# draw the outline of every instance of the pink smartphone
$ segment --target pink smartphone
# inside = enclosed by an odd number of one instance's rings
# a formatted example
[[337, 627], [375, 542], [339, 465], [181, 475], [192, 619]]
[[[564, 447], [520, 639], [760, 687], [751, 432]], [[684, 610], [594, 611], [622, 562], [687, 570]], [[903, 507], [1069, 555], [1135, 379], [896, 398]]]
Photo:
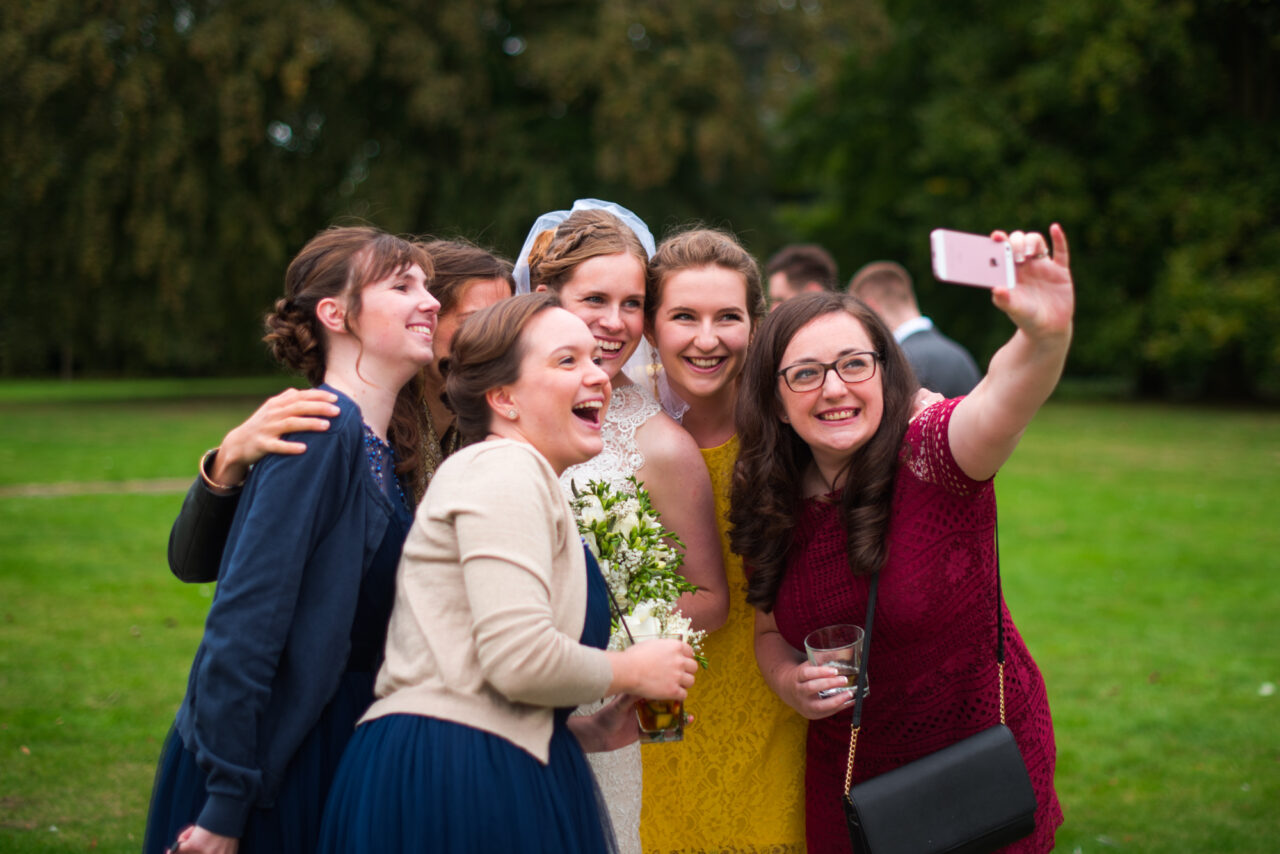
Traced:
[[952, 283], [990, 288], [1014, 288], [1016, 279], [1011, 247], [1008, 242], [997, 242], [985, 236], [943, 229], [935, 229], [930, 233], [932, 268], [936, 279]]

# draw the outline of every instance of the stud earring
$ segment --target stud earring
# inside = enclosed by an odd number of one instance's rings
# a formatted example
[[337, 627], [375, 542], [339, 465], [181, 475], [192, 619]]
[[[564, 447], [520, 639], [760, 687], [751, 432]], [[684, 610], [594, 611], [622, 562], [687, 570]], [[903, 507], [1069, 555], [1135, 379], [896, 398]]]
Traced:
[[518, 415], [518, 409], [512, 408], [507, 411], [507, 417], [512, 420], [516, 419]]

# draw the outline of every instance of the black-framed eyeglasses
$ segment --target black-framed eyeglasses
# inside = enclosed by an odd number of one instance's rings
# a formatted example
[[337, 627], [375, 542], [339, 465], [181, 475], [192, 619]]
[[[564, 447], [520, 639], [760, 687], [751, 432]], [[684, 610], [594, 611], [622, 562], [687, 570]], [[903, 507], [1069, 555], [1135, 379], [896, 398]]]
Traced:
[[839, 378], [846, 383], [860, 383], [870, 379], [875, 375], [877, 362], [882, 358], [879, 353], [868, 351], [848, 353], [833, 362], [825, 363], [813, 361], [799, 362], [777, 371], [777, 375], [782, 377], [791, 391], [799, 393], [812, 391], [821, 387], [825, 382], [828, 371], [834, 370]]

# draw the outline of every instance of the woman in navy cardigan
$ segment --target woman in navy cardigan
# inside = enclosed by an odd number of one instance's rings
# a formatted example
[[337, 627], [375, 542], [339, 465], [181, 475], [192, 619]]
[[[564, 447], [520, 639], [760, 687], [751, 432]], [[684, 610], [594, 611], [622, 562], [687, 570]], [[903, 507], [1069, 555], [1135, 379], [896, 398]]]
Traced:
[[411, 518], [412, 499], [398, 474], [413, 470], [421, 446], [418, 391], [410, 382], [431, 359], [438, 303], [426, 290], [432, 264], [420, 247], [370, 228], [331, 228], [313, 238], [288, 267], [284, 297], [267, 318], [267, 340], [276, 358], [336, 395], [339, 412], [326, 431], [297, 434], [308, 450], [302, 455], [269, 455], [254, 467], [240, 497], [219, 570], [219, 582], [183, 700], [159, 763], [143, 852], [303, 852], [313, 850], [330, 781], [355, 724], [372, 700], [372, 684], [394, 593], [394, 571]]

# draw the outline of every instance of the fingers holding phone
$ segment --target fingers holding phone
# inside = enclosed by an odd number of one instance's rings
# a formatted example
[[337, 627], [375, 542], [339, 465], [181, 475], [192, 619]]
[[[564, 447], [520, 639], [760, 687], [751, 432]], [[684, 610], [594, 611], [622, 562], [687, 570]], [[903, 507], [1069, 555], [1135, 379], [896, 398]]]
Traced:
[[1022, 261], [1015, 261], [1017, 288], [993, 293], [993, 303], [1010, 317], [1019, 328], [1035, 339], [1070, 334], [1074, 309], [1074, 289], [1069, 264], [1069, 251], [1066, 236], [1060, 225], [1054, 223], [1050, 229], [1052, 252], [1043, 235], [1033, 232], [993, 233], [992, 240], [1007, 243], [1015, 257], [1022, 256]]
[[941, 229], [931, 232], [931, 255], [935, 277], [942, 281], [992, 289], [992, 302], [1009, 316], [1017, 326], [1033, 336], [1062, 334], [1070, 331], [1074, 302], [1067, 240], [1062, 228], [1056, 223], [1050, 227], [1051, 245], [1040, 232], [995, 231], [989, 237]]
[[1024, 232], [1019, 230], [1009, 233], [998, 231], [992, 233], [991, 238], [996, 244], [1004, 243], [1009, 246], [1015, 264], [1021, 264], [1031, 261], [1038, 261], [1051, 257], [1048, 244], [1043, 235], [1037, 232]]

